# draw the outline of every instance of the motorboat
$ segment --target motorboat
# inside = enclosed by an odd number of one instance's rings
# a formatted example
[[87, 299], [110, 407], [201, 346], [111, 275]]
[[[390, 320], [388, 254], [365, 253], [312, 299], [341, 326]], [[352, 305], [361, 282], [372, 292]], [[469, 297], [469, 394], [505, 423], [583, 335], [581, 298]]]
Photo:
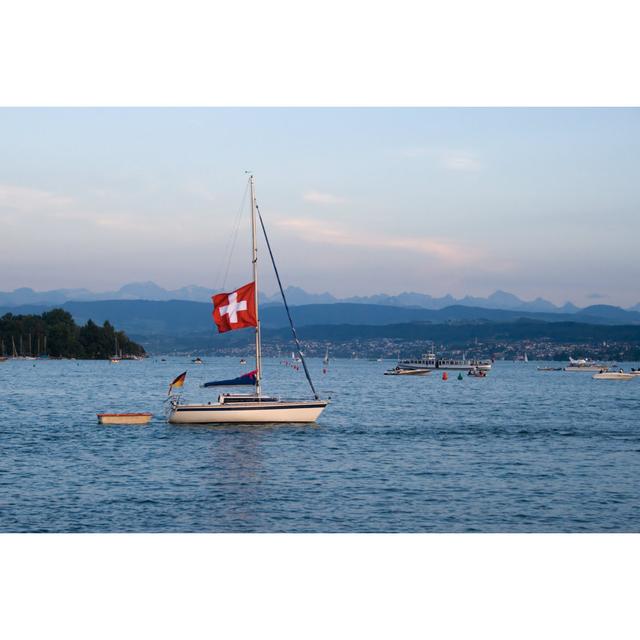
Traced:
[[562, 370], [568, 372], [599, 372], [608, 370], [607, 366], [599, 364], [588, 358], [573, 359], [574, 358], [569, 357], [569, 365]]
[[629, 380], [634, 379], [635, 376], [630, 373], [626, 373], [621, 368], [618, 372], [603, 371], [593, 375], [593, 379], [600, 380]]
[[426, 369], [403, 369], [398, 366], [393, 369], [388, 370], [384, 372], [384, 375], [407, 375], [418, 376], [430, 374], [432, 370]]

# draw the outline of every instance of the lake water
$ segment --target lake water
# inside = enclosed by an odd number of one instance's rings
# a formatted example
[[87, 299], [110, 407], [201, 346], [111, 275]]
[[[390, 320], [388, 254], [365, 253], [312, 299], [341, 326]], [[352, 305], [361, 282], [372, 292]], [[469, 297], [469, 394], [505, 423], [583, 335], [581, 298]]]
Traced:
[[[334, 359], [325, 376], [319, 359], [310, 361], [310, 368], [321, 394], [333, 400], [316, 425], [250, 426], [173, 426], [164, 422], [163, 403], [170, 380], [188, 368], [185, 401], [214, 400], [218, 391], [198, 388], [200, 382], [246, 373], [251, 367], [230, 358], [206, 358], [203, 366], [194, 366], [185, 358], [149, 359], [141, 362], [11, 361], [0, 364], [0, 530], [19, 532], [563, 532], [640, 531], [640, 379], [625, 382], [595, 381], [586, 373], [538, 372], [535, 363], [496, 363], [488, 378], [457, 380], [454, 372], [445, 383], [436, 373], [421, 378], [382, 376], [393, 363]], [[307, 394], [303, 372], [265, 358], [265, 391], [291, 396]], [[97, 411], [152, 411], [156, 417], [147, 426], [106, 426], [97, 424]]]

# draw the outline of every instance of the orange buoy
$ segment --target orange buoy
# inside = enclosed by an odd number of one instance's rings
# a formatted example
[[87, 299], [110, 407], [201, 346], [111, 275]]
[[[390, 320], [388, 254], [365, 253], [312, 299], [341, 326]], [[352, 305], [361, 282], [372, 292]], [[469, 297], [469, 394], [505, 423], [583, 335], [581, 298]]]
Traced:
[[446, 371], [444, 371], [442, 375], [442, 380], [446, 381], [447, 379], [448, 381], [448, 375]]

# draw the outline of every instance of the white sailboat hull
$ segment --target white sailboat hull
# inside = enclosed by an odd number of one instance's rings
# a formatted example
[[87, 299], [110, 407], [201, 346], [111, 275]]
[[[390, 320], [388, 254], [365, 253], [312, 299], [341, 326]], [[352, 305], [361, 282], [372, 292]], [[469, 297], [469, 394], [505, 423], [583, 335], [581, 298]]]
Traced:
[[228, 405], [219, 403], [203, 405], [173, 405], [168, 420], [172, 424], [232, 424], [236, 423], [249, 424], [280, 423], [312, 423], [316, 421], [329, 402], [323, 401], [281, 401], [277, 402], [251, 403], [235, 403]]

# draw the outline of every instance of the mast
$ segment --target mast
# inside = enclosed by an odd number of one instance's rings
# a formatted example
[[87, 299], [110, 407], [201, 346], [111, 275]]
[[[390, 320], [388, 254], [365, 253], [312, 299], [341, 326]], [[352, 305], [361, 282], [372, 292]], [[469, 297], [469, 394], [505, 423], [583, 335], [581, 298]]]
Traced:
[[257, 239], [256, 226], [256, 203], [255, 198], [254, 175], [250, 174], [250, 182], [252, 240], [252, 257], [256, 322], [255, 336], [256, 356], [256, 377], [255, 386], [257, 395], [261, 395], [261, 381], [262, 377], [261, 370], [261, 337], [259, 316], [258, 297]]

